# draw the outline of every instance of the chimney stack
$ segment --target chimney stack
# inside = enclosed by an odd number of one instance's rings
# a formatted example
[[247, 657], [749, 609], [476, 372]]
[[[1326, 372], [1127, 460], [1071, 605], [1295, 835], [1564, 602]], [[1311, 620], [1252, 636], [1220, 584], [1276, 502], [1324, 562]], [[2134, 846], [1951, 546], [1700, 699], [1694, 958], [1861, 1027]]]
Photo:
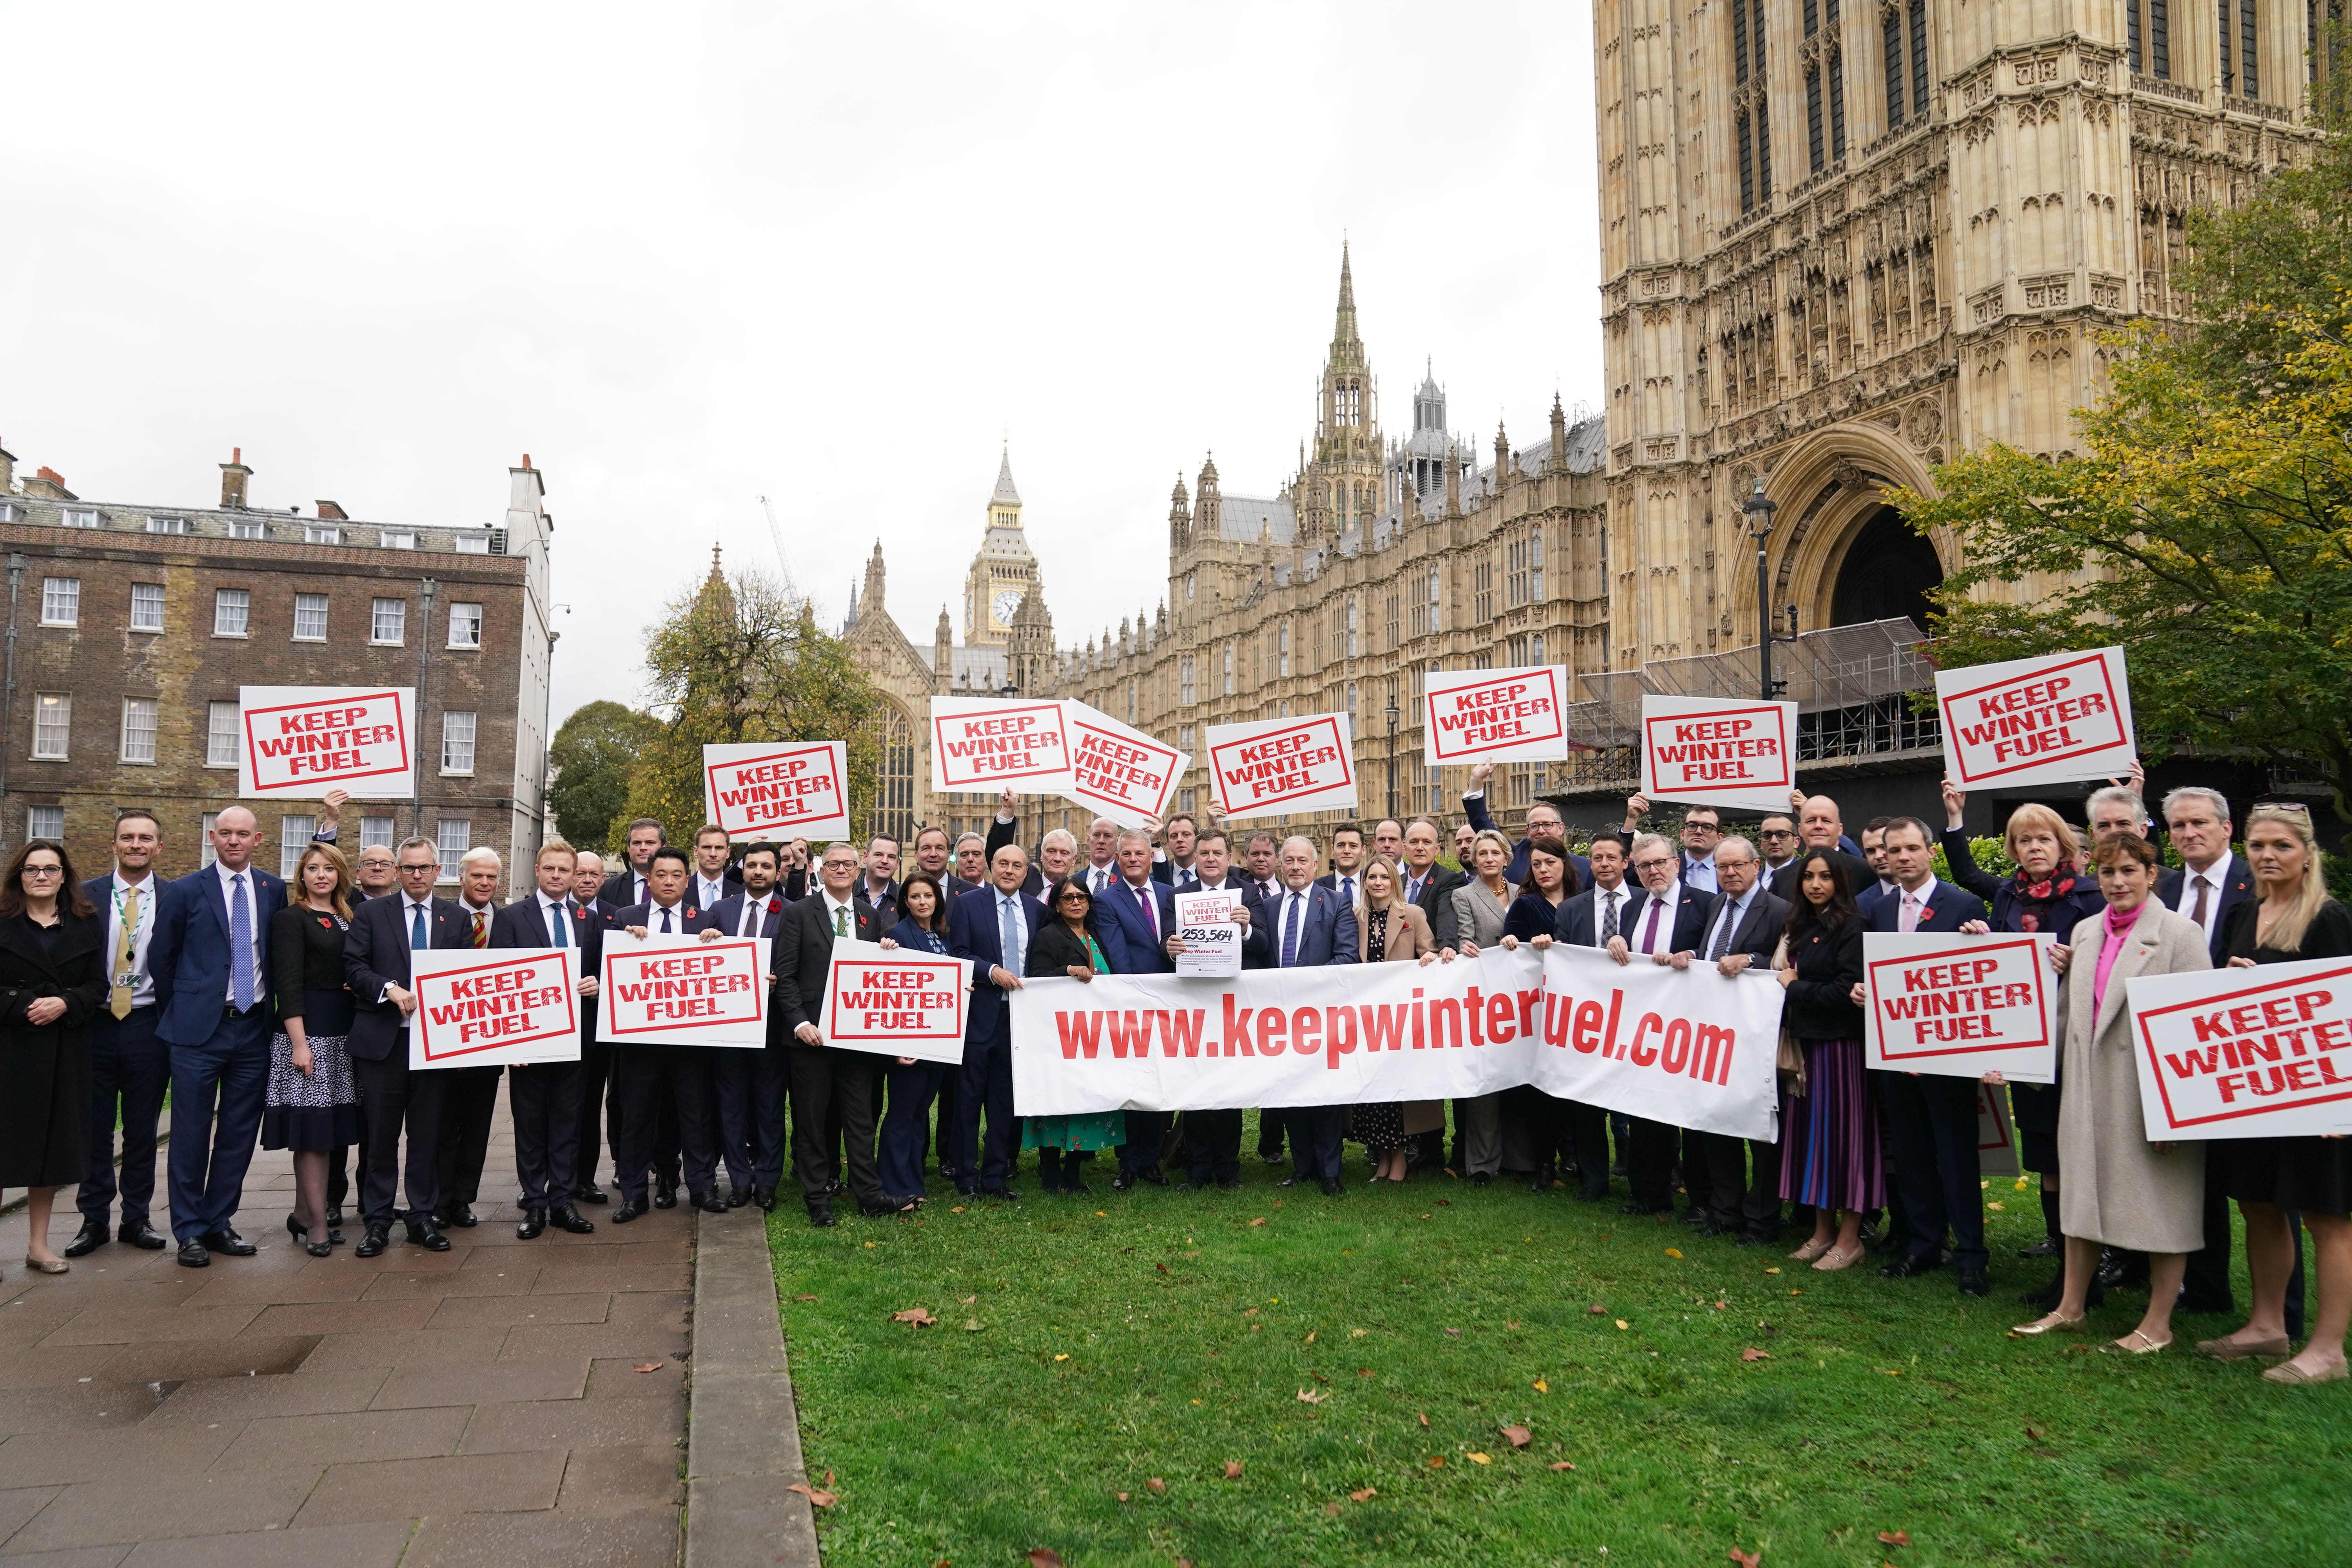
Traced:
[[247, 509], [247, 482], [253, 471], [241, 461], [241, 447], [233, 447], [232, 462], [222, 465], [221, 509], [243, 510]]
[[78, 499], [66, 486], [61, 475], [44, 465], [37, 470], [34, 478], [25, 484], [24, 494], [50, 500], [71, 500]]
[[321, 499], [315, 502], [318, 518], [321, 521], [349, 521], [349, 515], [338, 502]]

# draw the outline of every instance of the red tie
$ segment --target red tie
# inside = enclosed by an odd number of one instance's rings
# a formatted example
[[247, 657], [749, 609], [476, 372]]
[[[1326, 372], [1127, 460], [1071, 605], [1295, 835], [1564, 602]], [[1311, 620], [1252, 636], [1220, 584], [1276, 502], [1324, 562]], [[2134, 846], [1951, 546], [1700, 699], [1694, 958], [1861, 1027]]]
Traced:
[[474, 911], [470, 941], [470, 945], [477, 949], [486, 948], [488, 938], [488, 915], [479, 911]]

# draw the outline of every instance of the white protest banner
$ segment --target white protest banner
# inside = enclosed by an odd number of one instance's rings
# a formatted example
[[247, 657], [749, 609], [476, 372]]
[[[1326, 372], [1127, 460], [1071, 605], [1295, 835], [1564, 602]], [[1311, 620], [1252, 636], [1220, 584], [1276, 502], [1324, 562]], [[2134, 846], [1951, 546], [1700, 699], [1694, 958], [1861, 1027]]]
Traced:
[[2048, 964], [2053, 935], [1983, 935], [1868, 932], [1864, 938], [1867, 1008], [1865, 1040], [1867, 1068], [1977, 1078], [1992, 1071], [2021, 1083], [2048, 1084], [2056, 1081], [2056, 977]]
[[1229, 980], [1118, 975], [1032, 981], [1011, 997], [1015, 1110], [1024, 1115], [1469, 1098], [1524, 1083], [1679, 1125], [1761, 1139], [1774, 1136], [1780, 987], [1764, 975], [1728, 981], [1712, 970], [1614, 964], [1605, 955], [1556, 945], [1547, 953], [1494, 949], [1450, 963], [1350, 965], [1249, 972]]
[[410, 1026], [410, 1070], [511, 1065], [580, 1059], [580, 1031], [575, 955], [566, 949], [462, 949], [418, 951], [411, 955], [412, 986], [417, 1003]]
[[596, 1038], [599, 1043], [677, 1045], [764, 1048], [769, 1021], [769, 938], [730, 938], [705, 942], [696, 934], [631, 936], [624, 931], [607, 931], [604, 943]]
[[330, 789], [343, 789], [355, 800], [410, 799], [414, 783], [414, 688], [244, 686], [239, 689], [241, 726], [239, 795], [245, 798], [321, 799]]
[[1179, 976], [1232, 977], [1241, 973], [1244, 933], [1234, 917], [1244, 902], [1237, 889], [1175, 893], [1172, 899], [1177, 933], [1184, 947], [1175, 961]]
[[1347, 714], [1313, 715], [1208, 727], [1205, 738], [1219, 815], [1230, 822], [1266, 816], [1354, 807], [1357, 804], [1357, 783], [1351, 761], [1351, 721]]
[[719, 825], [733, 838], [835, 840], [850, 837], [845, 742], [706, 744], [703, 748], [706, 821]]
[[1769, 812], [1788, 812], [1793, 783], [1793, 757], [1798, 715], [1797, 703], [1646, 696], [1642, 699], [1642, 793], [1649, 798]]
[[2006, 787], [2119, 777], [2130, 770], [2136, 752], [2124, 649], [2114, 647], [1937, 671], [1935, 679], [1948, 776], [1964, 790], [1996, 783]]
[[863, 941], [835, 944], [820, 1028], [826, 1046], [950, 1064], [961, 1063], [972, 964], [969, 962], [904, 949], [887, 950]]
[[936, 791], [975, 790], [992, 797], [1007, 786], [1030, 794], [1067, 795], [1074, 787], [1064, 705], [1060, 702], [934, 696], [930, 700], [932, 784]]
[[1568, 673], [1564, 668], [1547, 666], [1433, 672], [1426, 677], [1423, 720], [1424, 762], [1433, 765], [1482, 761], [1503, 763], [1565, 760], [1569, 754], [1566, 712]]
[[2305, 1135], [2352, 1131], [2352, 964], [2341, 959], [2316, 960], [2130, 978], [2127, 993], [2147, 1135], [2151, 1141]]
[[1062, 704], [1071, 755], [1072, 785], [1067, 796], [1127, 828], [1163, 818], [1170, 811], [1178, 784], [1191, 762], [1189, 755], [1114, 720], [1081, 701], [1066, 699]]

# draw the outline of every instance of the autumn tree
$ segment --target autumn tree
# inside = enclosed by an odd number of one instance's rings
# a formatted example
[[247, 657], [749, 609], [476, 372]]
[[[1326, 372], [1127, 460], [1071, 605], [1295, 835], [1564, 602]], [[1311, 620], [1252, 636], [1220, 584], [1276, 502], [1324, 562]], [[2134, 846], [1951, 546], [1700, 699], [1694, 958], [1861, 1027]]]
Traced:
[[618, 849], [617, 826], [624, 821], [631, 779], [639, 752], [661, 727], [658, 720], [614, 701], [599, 700], [576, 709], [559, 727], [548, 752], [554, 776], [549, 791], [549, 805], [558, 831], [579, 849]]

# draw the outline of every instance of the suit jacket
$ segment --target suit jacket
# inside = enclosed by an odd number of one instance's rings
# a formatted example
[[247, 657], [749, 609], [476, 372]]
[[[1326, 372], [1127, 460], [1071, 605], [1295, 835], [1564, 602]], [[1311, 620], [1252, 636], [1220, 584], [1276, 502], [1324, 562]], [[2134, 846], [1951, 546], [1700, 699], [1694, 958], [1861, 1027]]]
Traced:
[[[1015, 843], [1017, 822], [1010, 822], [993, 817], [984, 842], [984, 853], [991, 867], [1000, 847]], [[1044, 879], [1035, 853], [1029, 856], [1029, 866], [1023, 883], [1023, 891], [1032, 898], [1042, 898], [1044, 890]], [[990, 885], [983, 881], [982, 888]]]
[[[1528, 881], [1531, 838], [1524, 837], [1516, 842], [1510, 865], [1506, 871], [1506, 880], [1516, 886], [1524, 886]], [[1487, 808], [1484, 794], [1463, 796], [1465, 817], [1474, 830], [1486, 831], [1495, 828], [1494, 819]], [[1578, 889], [1591, 887], [1592, 879], [1589, 858], [1571, 851], [1568, 858], [1575, 868]]]
[[1115, 973], [1172, 973], [1176, 963], [1166, 952], [1165, 941], [1175, 926], [1173, 889], [1158, 881], [1147, 881], [1143, 889], [1152, 900], [1156, 926], [1147, 924], [1133, 889], [1123, 880], [1095, 900], [1099, 939], [1108, 958], [1112, 952], [1110, 935], [1114, 930], [1125, 962], [1113, 959]]
[[[1860, 857], [1839, 850], [1834, 852], [1846, 872], [1849, 892], [1859, 901], [1875, 884], [1875, 875]], [[1800, 847], [1797, 858], [1773, 874], [1769, 890], [1777, 898], [1793, 905], [1799, 896], [1795, 872], [1811, 852], [1810, 847]]]
[[[1452, 889], [1469, 880], [1463, 873], [1434, 863], [1418, 895], [1412, 901], [1423, 910], [1430, 924], [1433, 939], [1441, 948], [1457, 946], [1454, 916], [1451, 896]], [[1409, 883], [1410, 872], [1401, 868], [1400, 877]]]
[[[219, 1026], [232, 981], [227, 904], [215, 867], [205, 868], [162, 886], [155, 930], [150, 939], [149, 963], [157, 991], [159, 1037], [168, 1044], [194, 1046], [210, 1038]], [[252, 880], [252, 942], [258, 973], [253, 989], [257, 1005], [270, 1005], [269, 940], [272, 916], [286, 903], [285, 883], [273, 874], [247, 866]]]
[[941, 890], [945, 898], [951, 900], [976, 889], [983, 884], [980, 882], [968, 881], [950, 872], [940, 878]]
[[[656, 907], [649, 901], [613, 910], [606, 917], [607, 929], [625, 930], [633, 926], [642, 926], [653, 934], [660, 934]], [[671, 934], [691, 934], [705, 929], [709, 924], [706, 912], [697, 908], [690, 899], [683, 899], [673, 909], [678, 930]]]
[[[1353, 907], [1342, 903], [1335, 890], [1310, 884], [1305, 890], [1307, 901], [1300, 914], [1295, 967], [1319, 966], [1360, 962], [1360, 945]], [[1263, 905], [1263, 917], [1268, 928], [1265, 934], [1272, 949], [1272, 963], [1278, 967], [1285, 940], [1281, 924], [1291, 899], [1286, 889], [1281, 896]], [[1253, 913], [1254, 927], [1261, 916]]]
[[[353, 994], [354, 1014], [348, 1050], [353, 1058], [373, 1061], [387, 1059], [405, 1048], [403, 1037], [408, 1024], [396, 1005], [382, 997], [386, 985], [412, 986], [411, 949], [404, 914], [404, 898], [389, 896], [357, 906], [344, 943], [346, 982]], [[468, 921], [457, 901], [436, 898], [430, 900], [431, 923], [429, 948], [436, 950], [460, 948], [469, 945]]]
[[[987, 1041], [997, 1037], [1009, 1019], [1002, 991], [990, 981], [991, 967], [1011, 967], [1003, 952], [997, 913], [998, 890], [992, 885], [958, 898], [950, 906], [949, 945], [950, 955], [974, 963], [977, 968], [967, 1040]], [[1019, 897], [1032, 940], [1047, 917], [1044, 904], [1024, 893]]]
[[600, 891], [599, 901], [611, 910], [623, 910], [644, 901], [637, 896], [635, 872], [625, 868], [607, 877]]
[[[1963, 923], [1972, 921], [1990, 921], [1990, 913], [1982, 900], [1957, 885], [1938, 879], [1933, 883], [1929, 899], [1915, 929], [1921, 932], [1956, 932]], [[1865, 930], [1883, 932], [1899, 931], [1902, 903], [1900, 896], [1887, 896], [1874, 902], [1865, 918]]]
[[862, 872], [853, 889], [853, 902], [859, 906], [874, 909], [881, 918], [883, 929], [887, 930], [896, 924], [900, 916], [898, 902], [901, 884], [895, 879], [887, 885], [878, 901], [871, 896], [866, 879]]
[[[1594, 887], [1563, 901], [1558, 908], [1555, 939], [1566, 944], [1589, 948], [1596, 947], [1598, 922], [1597, 903], [1601, 890]], [[1621, 890], [1627, 895], [1620, 912], [1620, 926], [1622, 931], [1627, 912], [1635, 908], [1643, 895], [1640, 888], [1629, 882], [1621, 884]]]
[[[489, 939], [491, 948], [527, 949], [544, 948], [550, 945], [549, 934], [535, 889], [532, 893], [499, 910], [493, 916]], [[582, 977], [597, 977], [601, 968], [601, 949], [606, 926], [603, 918], [574, 902], [570, 905], [571, 919], [566, 945], [577, 952], [576, 971]], [[582, 998], [581, 1016], [583, 1049], [594, 1038], [597, 1003], [594, 997]]]
[[[2225, 918], [2237, 905], [2258, 899], [2249, 864], [2233, 851], [2224, 874], [2219, 909], [2211, 912], [2211, 936], [2208, 947], [2216, 967], [2222, 962], [2222, 930]], [[2185, 868], [2164, 871], [2159, 881], [2158, 896], [2167, 910], [2174, 910], [2188, 874]]]
[[[738, 890], [698, 916], [698, 929], [714, 929], [730, 937], [740, 935], [746, 893]], [[770, 907], [761, 916], [757, 934], [773, 939], [791, 906], [779, 889], [772, 889], [764, 900]]]
[[[1671, 917], [1672, 933], [1666, 952], [1696, 952], [1704, 937], [1706, 914], [1712, 901], [1711, 897], [1678, 883], [1679, 901]], [[1647, 915], [1650, 900], [1648, 890], [1627, 884], [1633, 890], [1620, 921], [1620, 931], [1632, 947]]]
[[[1790, 911], [1790, 905], [1760, 889], [1755, 890], [1723, 953], [1748, 953], [1759, 964], [1768, 963], [1778, 945]], [[1702, 928], [1702, 944], [1709, 942], [1714, 933], [1717, 915], [1731, 898], [1720, 891], [1710, 900]], [[1711, 950], [1704, 946], [1695, 950], [1705, 955]]]
[[1449, 894], [1454, 945], [1474, 943], [1482, 948], [1499, 944], [1512, 903], [1517, 899], [1517, 886], [1509, 883], [1499, 900], [1480, 881], [1473, 878], [1454, 887]]
[[1359, 931], [1358, 962], [1365, 962], [1371, 932], [1376, 926], [1383, 929], [1383, 962], [1417, 961], [1423, 954], [1438, 951], [1424, 913], [1413, 904], [1393, 903], [1385, 910], [1369, 912]]
[[719, 900], [705, 902], [701, 897], [701, 874], [698, 868], [690, 872], [687, 896], [688, 900], [707, 908], [715, 907], [717, 903], [740, 893], [743, 888], [743, 879], [739, 869], [731, 865], [723, 870], [719, 881], [722, 890]]
[[[821, 895], [789, 905], [779, 917], [772, 956], [776, 980], [776, 1016], [787, 1037], [803, 1022], [821, 1025], [826, 987], [835, 938], [826, 902]], [[857, 941], [878, 942], [887, 929], [876, 910], [852, 900], [852, 936]]]
[[[1177, 878], [1177, 868], [1172, 861], [1163, 857], [1155, 858], [1151, 870], [1152, 879], [1163, 885], [1174, 887]], [[1187, 872], [1192, 880], [1196, 883], [1200, 876], [1196, 868], [1186, 868]]]

